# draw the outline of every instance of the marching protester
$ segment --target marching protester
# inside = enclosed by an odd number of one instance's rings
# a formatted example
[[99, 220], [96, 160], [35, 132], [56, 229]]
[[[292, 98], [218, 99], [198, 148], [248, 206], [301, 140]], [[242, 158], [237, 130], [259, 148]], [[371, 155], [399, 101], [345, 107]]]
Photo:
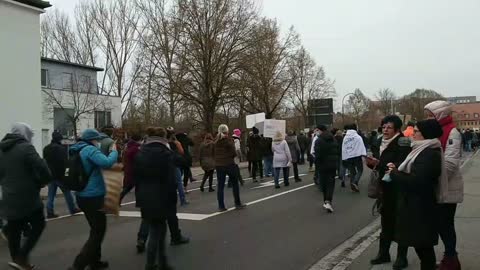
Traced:
[[337, 142], [330, 131], [329, 133], [324, 125], [319, 127], [320, 134], [315, 143], [315, 159], [315, 166], [317, 169], [319, 176], [318, 176], [320, 188], [322, 190], [324, 201], [323, 208], [330, 213], [334, 211], [332, 206], [334, 189], [335, 189], [335, 176], [337, 171], [337, 167], [340, 154]]
[[[337, 144], [338, 150], [338, 157], [337, 174], [339, 179], [342, 180], [344, 179], [345, 171], [343, 164], [341, 155], [342, 151], [343, 137], [343, 133], [341, 130], [335, 129], [331, 131], [334, 136], [335, 140]], [[342, 182], [342, 187], [345, 187], [344, 182]]]
[[273, 139], [272, 148], [274, 155], [273, 159], [274, 177], [275, 188], [280, 188], [279, 181], [280, 176], [280, 172], [283, 171], [284, 183], [285, 187], [289, 186], [289, 170], [292, 163], [292, 158], [288, 144], [285, 139], [283, 134], [279, 131], [277, 131]]
[[200, 188], [201, 192], [204, 192], [204, 185], [208, 178], [209, 182], [209, 192], [214, 192], [213, 185], [213, 179], [215, 167], [215, 155], [214, 157], [215, 144], [212, 135], [209, 133], [207, 133], [202, 144], [200, 146], [199, 154], [200, 160], [200, 164], [204, 172], [204, 176], [201, 183]]
[[357, 130], [357, 125], [355, 124], [345, 125], [346, 134], [343, 141], [342, 150], [342, 156], [343, 164], [350, 174], [351, 178], [351, 189], [355, 192], [359, 192], [359, 188], [358, 185], [363, 173], [363, 159], [366, 155], [366, 150], [363, 139], [358, 135]]
[[219, 211], [226, 211], [227, 209], [224, 202], [224, 191], [226, 178], [227, 174], [232, 185], [232, 188], [236, 209], [242, 209], [247, 206], [241, 203], [240, 197], [239, 184], [237, 178], [237, 173], [234, 159], [236, 155], [235, 148], [233, 140], [229, 136], [229, 130], [227, 125], [222, 124], [218, 128], [218, 133], [215, 145], [215, 163], [217, 174], [217, 180], [218, 184], [217, 189], [217, 196]]
[[315, 136], [314, 131], [310, 130], [308, 133], [307, 140], [308, 138], [308, 145], [306, 150], [307, 154], [307, 158], [309, 162], [309, 170], [310, 172], [314, 172], [314, 168], [313, 167], [314, 163], [314, 159], [311, 154], [311, 150], [314, 136]]
[[473, 135], [473, 131], [472, 131], [468, 128], [467, 128], [464, 133], [465, 135], [465, 152], [471, 152], [473, 151], [472, 147]]
[[411, 121], [409, 121], [407, 125], [407, 127], [405, 131], [403, 133], [404, 137], [411, 138], [413, 138], [414, 134], [414, 129], [415, 123]]
[[152, 127], [147, 130], [147, 138], [145, 144], [140, 148], [139, 152], [135, 158], [133, 168], [133, 174], [137, 182], [136, 189], [136, 204], [141, 210], [143, 228], [148, 227], [147, 259], [144, 270], [165, 269], [171, 269], [168, 264], [165, 249], [165, 243], [167, 223], [167, 218], [172, 201], [176, 201], [176, 192], [171, 192], [176, 189], [176, 169], [174, 152], [169, 149], [169, 144], [166, 138], [167, 133], [165, 129]]
[[169, 143], [170, 148], [173, 152], [178, 154], [181, 158], [182, 157], [184, 162], [177, 164], [177, 170], [175, 170], [175, 178], [177, 182], [177, 188], [178, 194], [180, 201], [181, 206], [189, 204], [189, 203], [186, 199], [186, 195], [187, 191], [184, 187], [184, 183], [182, 179], [182, 172], [188, 162], [185, 158], [183, 148], [180, 142], [177, 140], [175, 135], [172, 128], [172, 130], [167, 130], [167, 139]]
[[[28, 124], [22, 123], [15, 123], [12, 127], [11, 132], [4, 137], [0, 143], [0, 180], [1, 192], [0, 217], [8, 222], [3, 230], [8, 240], [8, 246], [12, 261], [8, 265], [16, 269], [34, 270], [34, 266], [30, 264], [29, 256], [32, 250], [36, 245], [45, 227], [45, 220], [42, 201], [40, 197], [40, 189], [53, 180], [49, 169], [46, 162], [42, 160], [32, 144], [32, 139], [34, 135], [32, 128]], [[31, 228], [26, 238], [22, 241], [22, 233], [27, 225]]]
[[67, 149], [62, 143], [63, 137], [57, 130], [52, 133], [52, 142], [43, 149], [43, 156], [47, 163], [54, 179], [48, 186], [48, 198], [46, 207], [47, 213], [47, 219], [56, 218], [59, 216], [54, 213], [54, 201], [57, 193], [57, 189], [60, 188], [64, 196], [70, 214], [73, 215], [81, 211], [77, 208], [71, 191], [63, 187], [59, 181], [65, 177], [68, 156]]
[[[316, 141], [320, 135], [321, 133], [319, 127], [316, 127], [313, 134], [312, 133], [311, 144], [309, 150], [311, 156], [311, 160], [310, 164], [311, 164], [310, 168], [312, 169], [312, 165], [315, 164], [315, 145]], [[314, 181], [318, 186], [319, 182], [318, 175], [318, 171], [315, 167], [314, 172]]]
[[[264, 174], [262, 166], [262, 139], [259, 134], [259, 130], [255, 127], [253, 127], [253, 134], [249, 137], [247, 142], [248, 154], [248, 159], [250, 163], [251, 161], [252, 167], [251, 171], [253, 182], [257, 182], [257, 172], [261, 180], [263, 180]], [[265, 161], [265, 167], [267, 164]]]
[[460, 132], [456, 129], [454, 121], [452, 117], [452, 104], [445, 101], [435, 101], [424, 106], [429, 119], [436, 119], [442, 127], [443, 133], [440, 140], [442, 146], [447, 177], [445, 182], [441, 182], [439, 185], [437, 202], [439, 203], [439, 234], [444, 244], [445, 248], [444, 256], [439, 267], [440, 270], [459, 270], [461, 268], [456, 249], [455, 212], [456, 214], [457, 204], [463, 202], [464, 188], [463, 178], [460, 169], [461, 152], [462, 146], [461, 147], [462, 138]]
[[262, 134], [261, 141], [261, 151], [263, 156], [264, 166], [264, 176], [267, 177], [272, 177], [274, 173], [273, 170], [273, 161], [272, 142], [272, 138], [263, 137], [263, 135]]
[[123, 155], [123, 162], [124, 180], [123, 189], [120, 196], [120, 204], [123, 199], [135, 186], [135, 181], [133, 177], [133, 162], [136, 156], [139, 151], [142, 141], [142, 136], [138, 133], [133, 133], [130, 139], [126, 145], [126, 148]]
[[381, 179], [388, 182], [391, 181], [398, 189], [396, 204], [395, 240], [400, 246], [409, 247], [414, 247], [421, 263], [421, 270], [432, 270], [436, 269], [435, 255], [434, 246], [438, 244], [438, 237], [437, 228], [438, 224], [436, 191], [439, 184], [448, 181], [443, 162], [441, 142], [436, 138], [442, 137], [443, 132], [441, 127], [435, 118], [417, 122], [414, 132], [412, 150], [401, 165], [397, 168], [395, 164], [391, 163], [387, 165], [389, 169], [388, 173], [390, 177]]
[[[379, 176], [379, 180], [382, 180], [388, 170], [387, 164], [393, 164], [398, 168], [411, 151], [411, 141], [403, 135], [401, 131], [402, 125], [401, 119], [395, 115], [391, 115], [385, 117], [382, 121], [382, 133], [381, 142], [379, 148], [379, 160], [375, 157], [374, 162], [375, 168], [378, 172]], [[390, 248], [391, 244], [394, 239], [396, 215], [396, 204], [398, 199], [397, 195], [398, 191], [396, 186], [390, 182], [380, 181], [380, 193], [378, 200], [380, 204], [381, 226], [380, 242], [378, 255], [370, 262], [373, 265], [383, 264], [391, 261], [390, 252]], [[408, 246], [399, 245], [397, 251], [397, 257], [392, 269], [405, 269], [408, 265], [407, 256]]]
[[187, 187], [189, 180], [192, 182], [197, 181], [193, 177], [191, 170], [193, 160], [192, 157], [191, 153], [190, 148], [194, 146], [194, 145], [193, 141], [189, 138], [187, 133], [177, 133], [176, 135], [176, 139], [181, 143], [184, 153], [183, 155], [187, 162], [186, 166], [183, 169], [183, 183], [185, 188]]
[[[241, 133], [240, 129], [234, 129], [232, 137], [234, 141], [235, 147], [236, 152], [235, 163], [237, 174], [237, 178], [241, 186], [245, 185], [244, 184], [244, 181], [240, 171], [240, 166], [239, 168], [240, 161], [241, 163], [243, 159], [243, 155], [241, 149]], [[230, 179], [228, 182], [228, 186], [230, 189], [231, 185]]]
[[114, 131], [113, 127], [107, 126], [109, 127], [106, 127], [102, 128], [101, 132], [104, 133], [100, 135], [102, 135], [102, 139], [100, 141], [100, 147], [101, 151], [104, 155], [108, 156], [110, 152], [110, 150], [112, 146], [115, 142], [112, 138]]
[[292, 160], [294, 175], [295, 182], [300, 182], [302, 181], [299, 176], [298, 165], [300, 161], [301, 149], [295, 133], [295, 131], [289, 131], [288, 136], [286, 136], [285, 140], [287, 141], [289, 148]]
[[117, 162], [118, 154], [115, 143], [111, 145], [109, 156], [104, 155], [100, 150], [100, 141], [103, 137], [99, 132], [93, 129], [85, 129], [81, 136], [79, 142], [70, 147], [70, 153], [76, 152], [79, 153], [83, 167], [88, 178], [87, 184], [84, 190], [76, 193], [77, 201], [78, 205], [83, 212], [90, 226], [90, 233], [89, 238], [74, 262], [72, 269], [77, 270], [83, 270], [88, 266], [92, 269], [99, 269], [108, 268], [109, 264], [105, 261], [101, 261], [101, 247], [106, 231], [106, 214], [103, 210], [106, 191], [104, 179], [101, 170], [110, 168]]
[[300, 153], [299, 164], [305, 164], [305, 153], [308, 148], [309, 141], [308, 140], [307, 136], [306, 136], [304, 131], [302, 130], [299, 135], [298, 137], [298, 141], [300, 149]]

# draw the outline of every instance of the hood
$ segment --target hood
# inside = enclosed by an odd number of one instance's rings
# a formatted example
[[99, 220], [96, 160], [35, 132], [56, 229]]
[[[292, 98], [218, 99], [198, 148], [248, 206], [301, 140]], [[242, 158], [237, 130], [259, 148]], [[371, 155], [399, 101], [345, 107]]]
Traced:
[[24, 142], [27, 142], [27, 140], [22, 136], [18, 134], [14, 134], [10, 133], [4, 137], [0, 143], [0, 150], [4, 152], [6, 152], [10, 150], [11, 148], [17, 144]]
[[90, 145], [92, 144], [89, 144], [83, 141], [80, 141], [76, 143], [77, 144], [72, 145], [69, 147], [69, 151], [70, 153], [74, 152], [78, 152], [83, 148], [86, 146]]
[[295, 135], [291, 135], [293, 136], [286, 136], [285, 140], [290, 144], [291, 143], [295, 143], [296, 139], [297, 141], [297, 136]]
[[21, 135], [22, 136], [29, 142], [31, 142], [34, 134], [33, 130], [30, 125], [29, 125], [25, 123], [16, 123], [12, 125], [11, 132], [13, 134]]
[[169, 144], [167, 139], [162, 137], [152, 136], [148, 137], [147, 138], [145, 144], [159, 143], [164, 145], [165, 146], [169, 147]]
[[347, 136], [358, 135], [357, 131], [356, 131], [352, 129], [353, 130], [347, 130], [346, 134]]
[[428, 111], [429, 111], [435, 116], [436, 120], [440, 120], [447, 117], [447, 116], [451, 115], [452, 111], [452, 104], [449, 102], [441, 100], [437, 100], [439, 101], [434, 101], [428, 104], [423, 108]]

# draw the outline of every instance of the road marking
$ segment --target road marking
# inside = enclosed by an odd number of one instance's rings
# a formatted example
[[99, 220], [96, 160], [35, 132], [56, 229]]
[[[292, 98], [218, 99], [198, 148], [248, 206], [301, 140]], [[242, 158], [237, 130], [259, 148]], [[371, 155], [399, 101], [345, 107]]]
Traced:
[[[376, 218], [373, 222], [337, 247], [311, 267], [309, 270], [344, 270], [348, 268], [354, 260], [360, 256], [368, 247], [378, 239], [381, 231], [380, 224], [380, 218]], [[466, 164], [480, 153], [480, 151], [478, 151], [466, 159], [460, 167], [462, 170]], [[379, 269], [376, 267], [372, 267], [370, 270]]]
[[[274, 185], [274, 180], [270, 180], [270, 181], [260, 183], [260, 185], [256, 187], [251, 188], [251, 190], [258, 189], [266, 187], [274, 186], [275, 184]], [[299, 177], [308, 175], [306, 174], [300, 174]], [[280, 180], [279, 183], [280, 184], [284, 182], [283, 180]], [[295, 178], [294, 177], [294, 176], [290, 176], [289, 179]]]
[[[203, 214], [182, 213], [181, 213], [177, 213], [177, 217], [180, 219], [185, 220], [189, 220], [200, 221], [205, 219], [209, 217], [209, 215]], [[122, 217], [133, 217], [140, 218], [141, 216], [141, 212], [139, 211], [120, 211], [119, 216]]]

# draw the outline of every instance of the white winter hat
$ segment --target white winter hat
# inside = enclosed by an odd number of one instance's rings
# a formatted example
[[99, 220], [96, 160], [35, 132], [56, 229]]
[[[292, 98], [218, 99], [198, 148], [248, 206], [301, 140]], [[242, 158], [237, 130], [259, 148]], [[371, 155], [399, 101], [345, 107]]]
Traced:
[[228, 126], [224, 124], [220, 124], [222, 125], [219, 125], [218, 129], [218, 133], [221, 134], [228, 134], [229, 130]]
[[452, 113], [452, 104], [449, 102], [441, 100], [437, 100], [430, 103], [425, 106], [424, 109], [430, 112], [435, 116], [436, 120], [440, 120], [448, 116]]

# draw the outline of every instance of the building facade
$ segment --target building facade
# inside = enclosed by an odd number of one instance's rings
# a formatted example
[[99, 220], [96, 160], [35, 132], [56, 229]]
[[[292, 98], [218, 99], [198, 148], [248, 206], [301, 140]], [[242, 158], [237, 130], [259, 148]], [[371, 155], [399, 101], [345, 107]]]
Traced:
[[480, 102], [473, 102], [475, 103], [455, 104], [453, 106], [453, 116], [456, 122], [458, 128], [463, 129], [470, 129], [476, 131], [480, 129]]
[[48, 144], [52, 130], [57, 130], [66, 138], [73, 138], [86, 128], [93, 128], [100, 129], [106, 126], [110, 126], [121, 127], [121, 99], [117, 96], [112, 96], [102, 95], [97, 84], [97, 73], [103, 71], [103, 69], [91, 66], [77, 64], [46, 58], [41, 58], [41, 73], [42, 115], [42, 145]]
[[461, 104], [468, 103], [477, 102], [477, 100], [476, 96], [461, 96], [457, 97], [448, 97], [447, 100], [452, 103], [455, 104]]

